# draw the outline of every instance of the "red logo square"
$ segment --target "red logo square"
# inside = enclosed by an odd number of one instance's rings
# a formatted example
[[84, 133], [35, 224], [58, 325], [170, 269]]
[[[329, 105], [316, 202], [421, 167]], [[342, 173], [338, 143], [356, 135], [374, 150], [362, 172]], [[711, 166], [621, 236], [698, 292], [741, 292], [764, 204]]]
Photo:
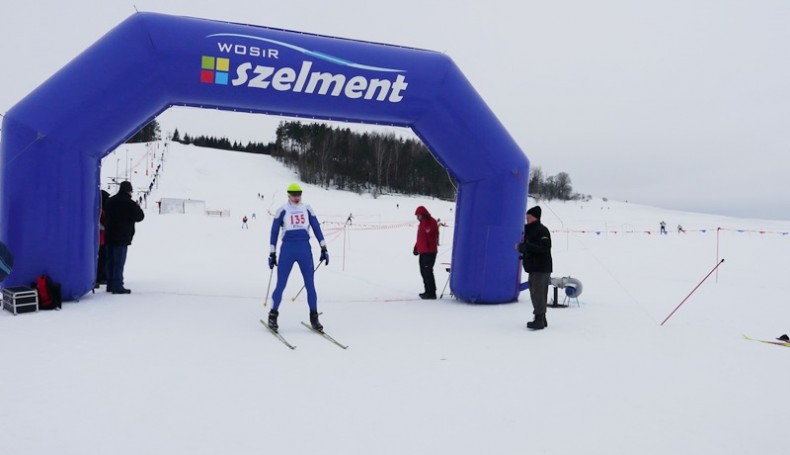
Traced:
[[200, 79], [202, 83], [208, 83], [213, 84], [214, 82], [214, 73], [213, 71], [201, 70], [201, 75]]

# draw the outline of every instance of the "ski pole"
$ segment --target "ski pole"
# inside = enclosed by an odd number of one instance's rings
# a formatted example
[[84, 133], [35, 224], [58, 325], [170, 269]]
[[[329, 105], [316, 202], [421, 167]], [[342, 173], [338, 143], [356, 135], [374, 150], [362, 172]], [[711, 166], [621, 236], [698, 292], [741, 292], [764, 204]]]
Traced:
[[446, 289], [450, 279], [450, 275], [449, 274], [451, 270], [450, 266], [445, 269], [448, 271], [448, 277], [441, 294], [440, 297], [441, 300], [443, 297], [443, 295]]
[[448, 283], [449, 283], [449, 275], [447, 279], [447, 280], [444, 286], [440, 296], [440, 299], [442, 299]]
[[[305, 288], [306, 284], [303, 284], [302, 288], [301, 288], [295, 296], [291, 298], [292, 303]], [[319, 267], [320, 267], [323, 262], [324, 261], [319, 261], [319, 264], [315, 267], [314, 272], [315, 273]]]
[[722, 259], [708, 274], [683, 300], [666, 318], [660, 325], [663, 326], [664, 324], [680, 307], [699, 287], [713, 272], [717, 270], [717, 268], [725, 261]]
[[273, 268], [271, 268], [270, 271], [270, 276], [268, 282], [266, 294], [264, 303], [264, 307], [267, 307], [268, 303], [268, 300], [269, 292], [272, 280], [273, 272]]

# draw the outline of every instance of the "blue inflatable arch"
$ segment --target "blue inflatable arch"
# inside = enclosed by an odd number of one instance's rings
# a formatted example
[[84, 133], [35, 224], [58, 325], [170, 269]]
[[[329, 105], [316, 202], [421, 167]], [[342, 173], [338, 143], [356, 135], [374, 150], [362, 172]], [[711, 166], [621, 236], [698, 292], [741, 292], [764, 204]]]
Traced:
[[17, 104], [4, 116], [0, 152], [0, 240], [6, 241], [17, 260], [6, 286], [31, 283], [38, 274], [47, 273], [61, 283], [65, 300], [77, 299], [92, 289], [96, 267], [101, 159], [170, 106], [186, 106], [410, 127], [459, 183], [450, 287], [456, 297], [468, 302], [499, 303], [517, 300], [520, 275], [519, 259], [514, 247], [523, 229], [529, 170], [528, 159], [450, 58], [435, 52], [262, 27], [151, 13], [138, 13], [128, 18]]

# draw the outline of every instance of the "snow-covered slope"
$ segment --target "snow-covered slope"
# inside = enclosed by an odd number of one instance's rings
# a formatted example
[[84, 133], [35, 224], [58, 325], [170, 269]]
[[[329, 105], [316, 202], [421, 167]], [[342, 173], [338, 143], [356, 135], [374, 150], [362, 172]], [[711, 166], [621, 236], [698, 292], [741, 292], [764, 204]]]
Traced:
[[[308, 313], [304, 292], [291, 302], [303, 284], [297, 270], [292, 273], [281, 309], [281, 333], [298, 348], [291, 352], [261, 326], [270, 272], [266, 265], [271, 213], [285, 201], [285, 187], [298, 177], [270, 157], [170, 144], [161, 174], [129, 252], [125, 282], [134, 293], [116, 297], [101, 290], [55, 312], [19, 315], [0, 312], [0, 382], [0, 454], [301, 454], [319, 451], [332, 454], [542, 453], [547, 454], [777, 453], [787, 447], [783, 431], [790, 349], [745, 341], [742, 334], [768, 339], [790, 331], [790, 308], [786, 303], [790, 223], [727, 218], [664, 210], [615, 201], [543, 203], [543, 222], [553, 231], [555, 276], [574, 276], [585, 284], [578, 306], [548, 310], [549, 329], [532, 333], [524, 328], [532, 313], [527, 294], [514, 304], [484, 306], [456, 302], [446, 290], [443, 300], [421, 301], [416, 296], [422, 289], [416, 258], [411, 254], [416, 228], [414, 210], [420, 204], [451, 225], [443, 231], [435, 275], [440, 286], [445, 284], [452, 243], [453, 203], [387, 194], [378, 198], [304, 185], [304, 201], [312, 205], [323, 223], [332, 260], [315, 274], [325, 330], [351, 347], [344, 351], [299, 325]], [[207, 208], [230, 210], [230, 218], [157, 214], [155, 201], [163, 197], [205, 200]], [[146, 188], [153, 174], [145, 175], [144, 146], [125, 146], [105, 159], [103, 186], [129, 153], [135, 187]], [[663, 327], [659, 325], [722, 258], [727, 259]], [[241, 217], [255, 213], [248, 230], [241, 230]], [[658, 235], [658, 222], [667, 221], [670, 234]], [[351, 212], [354, 225], [342, 227]], [[681, 223], [688, 233], [674, 232]]]

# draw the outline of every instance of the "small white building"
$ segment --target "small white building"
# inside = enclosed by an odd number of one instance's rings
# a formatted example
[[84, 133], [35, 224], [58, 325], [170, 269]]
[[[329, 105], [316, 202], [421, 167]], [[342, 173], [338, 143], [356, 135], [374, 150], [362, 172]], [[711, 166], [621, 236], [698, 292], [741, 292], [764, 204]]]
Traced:
[[181, 214], [192, 214], [205, 215], [206, 211], [205, 205], [205, 201], [201, 200], [184, 199], [176, 198], [162, 198], [160, 201], [161, 204], [160, 209], [160, 214], [170, 214], [174, 213]]

